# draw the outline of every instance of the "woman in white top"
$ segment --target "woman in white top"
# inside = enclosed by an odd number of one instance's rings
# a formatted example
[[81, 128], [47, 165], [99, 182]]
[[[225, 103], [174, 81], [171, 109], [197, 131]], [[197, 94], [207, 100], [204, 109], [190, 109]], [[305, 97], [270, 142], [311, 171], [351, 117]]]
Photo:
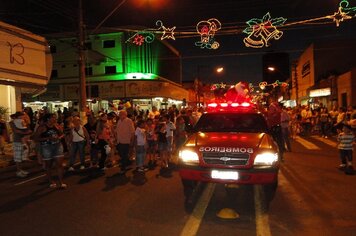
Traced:
[[69, 135], [70, 135], [69, 139], [71, 142], [71, 150], [69, 164], [69, 171], [74, 171], [73, 165], [77, 155], [77, 153], [79, 153], [81, 165], [80, 168], [82, 171], [85, 167], [85, 147], [90, 145], [89, 139], [90, 141], [89, 135], [85, 127], [81, 125], [81, 121], [79, 117], [74, 117], [73, 120], [73, 127], [70, 132]]

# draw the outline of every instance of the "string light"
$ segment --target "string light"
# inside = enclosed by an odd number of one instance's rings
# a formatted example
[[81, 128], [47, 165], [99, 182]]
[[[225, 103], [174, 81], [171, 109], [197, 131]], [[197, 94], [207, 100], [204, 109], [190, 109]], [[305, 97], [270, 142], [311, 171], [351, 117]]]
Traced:
[[168, 28], [164, 26], [162, 21], [160, 20], [159, 19], [156, 23], [157, 26], [159, 26], [158, 30], [161, 30], [162, 28], [163, 32], [161, 38], [161, 40], [167, 39], [171, 39], [175, 40], [174, 31], [176, 28], [176, 26], [172, 27], [173, 28]]
[[128, 39], [126, 41], [127, 44], [129, 42], [138, 46], [142, 46], [145, 43], [152, 43], [154, 41], [155, 37], [153, 33], [148, 31], [141, 31], [136, 33]]
[[345, 20], [351, 19], [353, 17], [347, 14], [349, 14], [352, 12], [356, 12], [356, 7], [350, 8], [346, 8], [349, 6], [349, 2], [346, 0], [342, 0], [339, 5], [338, 11], [333, 14], [333, 15], [327, 17], [330, 18], [335, 22], [337, 27], [339, 27], [341, 21], [342, 22]]
[[216, 32], [221, 29], [221, 25], [220, 21], [214, 18], [205, 21], [201, 21], [197, 24], [196, 29], [196, 30], [200, 36], [200, 41], [196, 42], [195, 45], [203, 49], [205, 48], [210, 49], [217, 49], [219, 46], [219, 44], [214, 38]]
[[270, 45], [270, 40], [279, 40], [283, 35], [281, 29], [285, 30], [291, 26], [299, 25], [318, 24], [328, 24], [331, 20], [336, 23], [336, 26], [339, 27], [341, 22], [351, 19], [356, 17], [356, 7], [349, 7], [349, 3], [348, 0], [341, 0], [338, 6], [338, 10], [331, 15], [323, 16], [315, 18], [286, 23], [287, 19], [282, 17], [272, 18], [269, 12], [260, 19], [258, 18], [253, 18], [246, 22], [249, 27], [243, 28], [239, 26], [227, 26], [222, 29], [222, 24], [216, 18], [200, 21], [195, 27], [195, 31], [185, 31], [175, 32], [176, 26], [169, 28], [164, 26], [163, 22], [159, 19], [156, 23], [157, 29], [134, 30], [132, 29], [119, 29], [122, 31], [134, 32], [134, 34], [126, 41], [134, 44], [140, 46], [146, 43], [153, 43], [156, 34], [161, 34], [160, 40], [170, 39], [175, 40], [177, 36], [179, 38], [196, 37], [198, 32], [200, 37], [199, 41], [195, 42], [195, 45], [203, 49], [218, 49], [221, 45], [215, 40], [215, 36], [219, 30], [219, 35], [234, 35], [242, 33], [247, 34], [243, 41], [246, 47], [258, 48], [269, 47]]
[[272, 39], [278, 40], [283, 36], [283, 32], [278, 30], [276, 26], [282, 26], [287, 19], [282, 17], [275, 18], [271, 18], [270, 12], [264, 15], [262, 19], [254, 18], [246, 22], [248, 26], [243, 32], [249, 35], [245, 39], [244, 37], [244, 42], [247, 47], [259, 48], [266, 47], [270, 46], [268, 42]]
[[261, 90], [265, 90], [267, 86], [273, 86], [271, 87], [275, 88], [279, 86], [283, 87], [284, 88], [289, 86], [289, 84], [285, 82], [281, 82], [278, 80], [277, 80], [273, 83], [269, 84], [265, 81], [259, 83], [259, 87]]

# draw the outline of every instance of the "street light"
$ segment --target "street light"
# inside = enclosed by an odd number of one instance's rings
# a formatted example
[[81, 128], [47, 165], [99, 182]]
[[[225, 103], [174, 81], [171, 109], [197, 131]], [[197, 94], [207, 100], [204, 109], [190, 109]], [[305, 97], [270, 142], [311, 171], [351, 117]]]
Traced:
[[224, 67], [218, 67], [216, 70], [217, 73], [220, 73], [224, 71]]
[[269, 71], [273, 71], [272, 72], [276, 70], [276, 68], [272, 66], [270, 66], [267, 68]]

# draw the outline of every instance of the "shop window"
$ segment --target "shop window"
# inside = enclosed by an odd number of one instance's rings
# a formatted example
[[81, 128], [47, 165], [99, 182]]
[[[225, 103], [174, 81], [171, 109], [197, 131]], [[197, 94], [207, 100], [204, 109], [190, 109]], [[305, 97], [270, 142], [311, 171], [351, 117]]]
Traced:
[[58, 71], [56, 70], [52, 70], [51, 74], [51, 78], [58, 78]]
[[302, 70], [302, 77], [304, 77], [309, 74], [310, 74], [310, 62], [308, 61], [303, 65]]
[[116, 66], [105, 66], [105, 74], [116, 74]]
[[86, 67], [85, 70], [85, 75], [89, 75], [87, 76], [93, 75], [93, 72], [92, 67]]
[[91, 97], [95, 98], [99, 97], [99, 90], [98, 85], [91, 85], [90, 91], [91, 93], [90, 92]]
[[103, 48], [114, 48], [115, 46], [115, 40], [107, 40], [103, 41]]

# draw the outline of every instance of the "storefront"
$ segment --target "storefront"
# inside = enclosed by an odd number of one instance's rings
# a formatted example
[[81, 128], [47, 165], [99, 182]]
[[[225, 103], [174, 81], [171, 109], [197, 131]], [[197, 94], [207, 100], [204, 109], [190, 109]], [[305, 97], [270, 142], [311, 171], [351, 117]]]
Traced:
[[9, 115], [17, 111], [22, 110], [22, 96], [25, 94], [37, 94], [44, 90], [49, 81], [49, 77], [52, 66], [52, 59], [47, 42], [44, 38], [27, 31], [5, 23], [0, 22], [0, 42], [1, 40], [0, 49], [0, 106], [4, 107], [8, 109], [6, 116], [7, 120]]
[[309, 92], [309, 96], [310, 98], [308, 102], [313, 109], [315, 109], [321, 106], [331, 107], [330, 106], [330, 102], [331, 88], [329, 87], [325, 88], [323, 88], [311, 90]]
[[[87, 82], [87, 102], [88, 106], [92, 111], [97, 112], [101, 110], [108, 111], [112, 110], [111, 106], [119, 107], [121, 105], [128, 102], [134, 108], [138, 107], [143, 110], [151, 110], [153, 105], [160, 109], [166, 109], [174, 104], [178, 107], [181, 106], [183, 99], [188, 98], [188, 91], [180, 86], [181, 85], [165, 80], [155, 79], [153, 80], [130, 80], [118, 81], [96, 82]], [[50, 108], [52, 112], [54, 111], [52, 108], [59, 105], [69, 107], [67, 108], [79, 109], [78, 103], [79, 93], [79, 84], [61, 84], [63, 85], [49, 86], [46, 93], [35, 98], [36, 99], [47, 104], [52, 104]]]

